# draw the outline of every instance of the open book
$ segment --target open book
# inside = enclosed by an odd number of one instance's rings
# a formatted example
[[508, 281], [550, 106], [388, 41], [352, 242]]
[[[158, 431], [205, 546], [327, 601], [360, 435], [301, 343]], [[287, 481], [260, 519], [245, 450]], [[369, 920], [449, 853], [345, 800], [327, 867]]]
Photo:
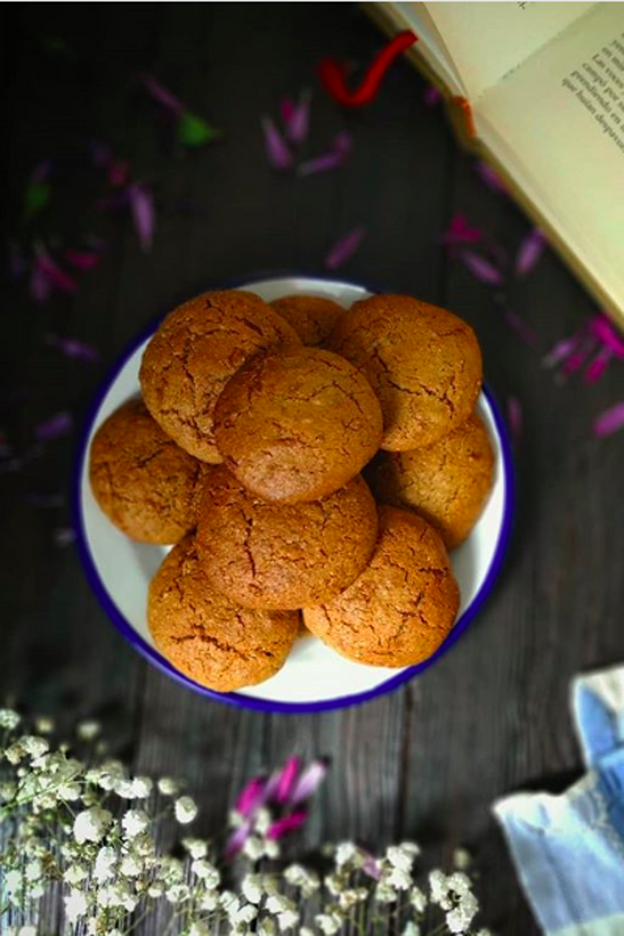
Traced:
[[624, 327], [624, 3], [548, 2], [437, 2], [429, 3], [366, 3], [365, 8], [390, 32], [411, 28], [420, 39], [411, 53], [429, 78], [440, 86], [448, 100], [457, 104], [455, 123], [462, 123], [462, 139], [492, 162], [520, 200], [599, 301]]

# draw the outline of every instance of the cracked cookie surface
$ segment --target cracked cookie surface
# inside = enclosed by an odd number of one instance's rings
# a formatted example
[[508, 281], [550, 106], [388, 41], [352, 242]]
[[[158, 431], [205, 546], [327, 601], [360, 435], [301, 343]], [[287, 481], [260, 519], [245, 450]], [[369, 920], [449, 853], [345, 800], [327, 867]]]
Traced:
[[486, 503], [492, 486], [494, 474], [494, 453], [485, 425], [479, 416], [473, 414], [463, 425], [430, 446], [404, 452], [381, 452], [371, 465], [367, 473], [367, 478], [378, 500], [401, 508], [416, 510], [438, 529], [448, 549], [456, 547], [467, 538], [478, 519]]
[[304, 621], [309, 630], [342, 655], [356, 662], [379, 666], [400, 667], [414, 665], [430, 657], [442, 643], [452, 628], [459, 608], [459, 590], [451, 569], [445, 547], [438, 533], [421, 516], [383, 505], [379, 510], [380, 535], [370, 563], [351, 586], [331, 601], [317, 607], [303, 609]]
[[283, 665], [298, 633], [300, 616], [295, 612], [244, 609], [232, 602], [213, 587], [200, 565], [194, 539], [190, 535], [176, 546], [167, 556], [150, 585], [148, 605], [148, 623], [157, 649], [180, 671], [198, 683], [219, 692], [228, 692], [264, 681], [274, 675]]
[[393, 451], [403, 451], [431, 444], [463, 423], [474, 409], [482, 384], [482, 362], [480, 349], [473, 331], [465, 322], [446, 310], [406, 296], [394, 295], [378, 295], [355, 303], [339, 321], [328, 342], [328, 347], [350, 360], [367, 378], [380, 399], [384, 418], [384, 435], [381, 447]]
[[323, 345], [346, 310], [333, 300], [319, 296], [298, 294], [285, 296], [272, 301], [271, 305], [295, 330], [301, 339], [304, 345], [314, 347]]
[[159, 544], [176, 544], [187, 532], [195, 527], [202, 487], [208, 467], [181, 449], [153, 419], [140, 399], [135, 398], [120, 406], [99, 428], [90, 447], [89, 475], [93, 493], [100, 507], [118, 528], [135, 540]]
[[376, 543], [378, 526], [375, 502], [365, 481], [359, 475], [341, 489], [323, 500], [291, 505], [264, 501], [247, 491], [225, 466], [218, 466], [211, 472], [209, 481], [205, 486], [199, 513], [197, 543], [201, 564], [213, 585], [233, 600], [246, 607], [294, 609], [324, 601], [338, 594], [352, 583], [368, 563]]
[[254, 354], [262, 350], [292, 344], [299, 346], [301, 342], [294, 330], [275, 310], [253, 293], [231, 290], [205, 293], [181, 305], [167, 316], [145, 350], [140, 371], [140, 383], [147, 408], [162, 427], [182, 448], [203, 461], [218, 464], [221, 460], [213, 436], [213, 415], [217, 398], [230, 377]]
[[264, 499], [293, 503], [320, 499], [341, 488], [358, 473], [377, 451], [382, 433], [382, 416], [379, 401], [365, 377], [345, 359], [331, 352], [308, 348], [290, 349], [277, 353], [259, 355], [250, 361], [228, 382], [215, 407], [215, 436], [219, 450], [230, 470], [247, 489]]

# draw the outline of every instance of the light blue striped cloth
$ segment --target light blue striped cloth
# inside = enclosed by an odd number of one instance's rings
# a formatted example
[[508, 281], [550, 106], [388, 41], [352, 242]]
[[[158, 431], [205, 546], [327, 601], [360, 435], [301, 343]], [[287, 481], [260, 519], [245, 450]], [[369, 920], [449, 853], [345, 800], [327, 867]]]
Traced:
[[623, 666], [575, 678], [572, 687], [572, 709], [587, 771], [584, 777], [563, 795], [520, 793], [496, 802], [494, 811], [503, 829], [524, 890], [543, 931], [550, 936], [624, 936], [624, 670]]

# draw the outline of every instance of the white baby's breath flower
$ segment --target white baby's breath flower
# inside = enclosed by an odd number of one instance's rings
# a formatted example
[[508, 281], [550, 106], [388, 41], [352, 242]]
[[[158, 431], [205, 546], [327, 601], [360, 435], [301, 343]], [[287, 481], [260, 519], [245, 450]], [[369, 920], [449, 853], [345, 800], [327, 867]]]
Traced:
[[21, 762], [22, 759], [26, 756], [26, 752], [21, 743], [18, 740], [9, 747], [5, 749], [4, 754], [7, 761], [14, 766]]
[[250, 904], [244, 904], [230, 914], [229, 919], [230, 923], [236, 926], [242, 924], [246, 925], [254, 921], [258, 915], [258, 911], [256, 907]]
[[176, 800], [174, 806], [175, 818], [179, 824], [187, 824], [193, 821], [197, 815], [198, 809], [196, 804], [192, 798], [188, 796], [183, 796]]
[[284, 914], [290, 912], [296, 912], [296, 906], [293, 901], [284, 895], [278, 894], [269, 897], [266, 903], [266, 910], [273, 915]]
[[14, 897], [23, 887], [23, 877], [20, 871], [14, 869], [9, 871], [5, 874], [4, 881], [7, 894], [10, 898]]
[[191, 869], [194, 874], [204, 882], [207, 889], [215, 889], [218, 885], [220, 881], [220, 874], [216, 867], [210, 862], [202, 858], [194, 860], [191, 864]]
[[341, 909], [347, 911], [368, 898], [368, 890], [365, 888], [350, 888], [341, 892], [339, 899], [339, 905]]
[[210, 936], [210, 930], [207, 924], [203, 922], [198, 920], [193, 922], [190, 927], [188, 931], [188, 936]]
[[265, 893], [262, 875], [256, 874], [247, 874], [242, 881], [241, 886], [241, 891], [248, 902], [259, 905]]
[[335, 863], [339, 868], [348, 865], [352, 868], [360, 868], [364, 863], [365, 859], [361, 849], [360, 849], [352, 842], [343, 842], [338, 845], [335, 852]]
[[38, 733], [43, 735], [52, 733], [56, 727], [53, 719], [42, 715], [35, 720], [35, 728]]
[[405, 926], [402, 932], [401, 936], [421, 936], [421, 930], [419, 926], [413, 921], [409, 921]]
[[299, 931], [299, 936], [315, 936], [315, 934], [313, 930], [308, 927], [302, 927]]
[[69, 894], [65, 896], [64, 900], [65, 910], [65, 914], [69, 923], [74, 924], [87, 912], [87, 898], [80, 890], [71, 890]]
[[274, 860], [280, 857], [280, 847], [278, 841], [271, 839], [267, 839], [269, 840], [264, 840], [264, 855], [268, 858]]
[[264, 807], [257, 810], [254, 820], [254, 826], [257, 832], [262, 836], [266, 835], [272, 823], [273, 819], [270, 810]]
[[70, 885], [78, 885], [88, 877], [88, 870], [84, 865], [78, 864], [70, 864], [65, 870], [63, 874], [63, 880]]
[[185, 902], [190, 898], [191, 894], [190, 888], [185, 884], [173, 884], [166, 892], [165, 896], [168, 901], [173, 904], [177, 904]]
[[164, 893], [164, 886], [162, 882], [158, 881], [153, 881], [149, 886], [147, 890], [147, 895], [153, 899], [157, 899], [161, 897]]
[[144, 799], [150, 796], [153, 788], [153, 781], [148, 776], [138, 776], [133, 779], [134, 796], [138, 799]]
[[258, 923], [257, 932], [258, 936], [276, 936], [277, 932], [277, 928], [275, 922], [270, 917], [265, 917]]
[[451, 933], [461, 934], [468, 930], [479, 908], [478, 902], [471, 892], [466, 892], [460, 897], [458, 905], [451, 910], [446, 915], [446, 925]]
[[233, 914], [236, 913], [240, 906], [240, 899], [236, 894], [228, 890], [224, 890], [219, 896], [219, 905], [229, 917]]
[[492, 934], [490, 930], [486, 928], [482, 928], [477, 932], [476, 936], [492, 936]]
[[217, 891], [210, 891], [202, 896], [200, 899], [199, 904], [200, 909], [210, 912], [216, 910], [219, 906], [219, 897]]
[[124, 767], [122, 763], [116, 760], [109, 760], [96, 767], [89, 770], [86, 775], [87, 781], [95, 785], [108, 792], [112, 791], [118, 781], [124, 777], [125, 773]]
[[73, 829], [74, 839], [81, 844], [88, 841], [96, 843], [100, 841], [104, 836], [113, 819], [112, 814], [107, 810], [97, 807], [92, 807], [79, 813], [74, 820]]
[[17, 790], [17, 784], [12, 781], [7, 781], [0, 784], [0, 801], [7, 802], [11, 801], [15, 797]]
[[420, 849], [413, 843], [404, 843], [400, 845], [389, 847], [386, 852], [386, 859], [392, 866], [406, 872], [411, 871], [415, 859], [419, 853]]
[[21, 721], [21, 717], [15, 710], [4, 708], [6, 709], [0, 709], [0, 729], [11, 731], [18, 727]]
[[115, 780], [113, 788], [114, 793], [121, 798], [130, 800], [134, 798], [134, 793], [133, 782], [128, 778], [122, 777]]
[[428, 901], [426, 896], [418, 886], [415, 885], [410, 888], [409, 899], [412, 906], [417, 913], [421, 913], [425, 910]]
[[318, 875], [314, 872], [298, 864], [294, 864], [286, 868], [283, 875], [286, 881], [292, 886], [300, 888], [304, 897], [307, 898], [311, 897], [313, 893], [319, 889], [320, 885], [320, 880]]
[[319, 914], [315, 916], [315, 921], [324, 936], [333, 936], [342, 928], [342, 919], [335, 911], [331, 911], [328, 913]]
[[281, 933], [291, 929], [299, 924], [299, 914], [295, 911], [286, 911], [286, 912], [279, 914], [277, 918], [278, 926]]
[[37, 858], [26, 864], [25, 871], [25, 880], [31, 882], [37, 881], [41, 878], [43, 871], [41, 859]]
[[407, 890], [412, 886], [413, 882], [412, 875], [409, 871], [399, 867], [394, 867], [390, 873], [390, 874], [384, 877], [384, 883], [398, 890]]
[[117, 860], [117, 853], [112, 847], [104, 846], [99, 849], [94, 863], [93, 876], [96, 881], [101, 884], [105, 883], [113, 877], [114, 870]]
[[160, 793], [166, 796], [176, 796], [180, 790], [180, 786], [179, 782], [172, 778], [168, 777], [162, 777], [157, 782], [157, 786]]
[[101, 729], [100, 723], [94, 720], [85, 720], [77, 724], [76, 733], [79, 739], [86, 742], [94, 740], [100, 733]]
[[375, 900], [379, 903], [394, 903], [397, 899], [397, 891], [392, 887], [386, 883], [380, 882], [375, 889], [374, 896]]
[[134, 809], [126, 812], [121, 821], [122, 826], [125, 834], [128, 838], [132, 838], [141, 834], [149, 827], [150, 820], [148, 814], [143, 810], [135, 810]]
[[254, 861], [256, 861], [263, 857], [265, 853], [265, 844], [263, 840], [255, 836], [249, 836], [245, 842], [242, 851], [244, 855]]
[[67, 802], [74, 802], [80, 798], [81, 792], [81, 785], [77, 782], [68, 782], [60, 785], [56, 792], [58, 799]]
[[452, 909], [452, 903], [448, 896], [449, 887], [446, 875], [439, 869], [435, 869], [429, 873], [430, 898], [432, 903], [440, 906], [446, 910]]
[[28, 925], [26, 926], [21, 926], [16, 932], [17, 936], [37, 936], [37, 927]]
[[242, 825], [247, 821], [246, 817], [236, 809], [231, 809], [228, 814], [228, 828], [238, 828]]
[[180, 860], [169, 856], [165, 856], [161, 859], [160, 866], [160, 878], [169, 886], [181, 883], [184, 878], [184, 866]]
[[188, 837], [190, 838], [184, 838], [181, 843], [184, 848], [193, 859], [200, 859], [206, 857], [208, 850], [208, 842], [202, 839]]
[[462, 847], [460, 847], [454, 850], [452, 859], [454, 867], [458, 870], [463, 871], [470, 867], [472, 863], [472, 855], [468, 850]]
[[133, 877], [138, 877], [144, 869], [143, 864], [134, 856], [130, 855], [126, 855], [122, 860], [119, 867], [120, 873], [126, 877], [132, 878]]

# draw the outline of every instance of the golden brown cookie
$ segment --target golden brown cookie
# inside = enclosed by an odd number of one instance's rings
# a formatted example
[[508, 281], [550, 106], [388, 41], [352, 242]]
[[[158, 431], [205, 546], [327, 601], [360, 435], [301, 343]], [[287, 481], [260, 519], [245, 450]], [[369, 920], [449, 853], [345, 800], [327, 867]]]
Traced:
[[405, 509], [414, 509], [438, 529], [448, 549], [454, 548], [466, 539], [477, 521], [486, 502], [492, 485], [494, 473], [494, 455], [487, 431], [480, 417], [474, 414], [460, 427], [430, 446], [404, 452], [381, 452], [370, 467], [367, 477], [378, 500]]
[[364, 373], [379, 397], [384, 415], [384, 436], [381, 448], [392, 451], [403, 451], [431, 444], [464, 422], [474, 409], [482, 383], [482, 362], [480, 349], [473, 330], [463, 321], [448, 311], [406, 296], [378, 295], [355, 303], [339, 321], [328, 343], [328, 347], [347, 358]]
[[185, 450], [206, 462], [217, 463], [221, 460], [215, 445], [213, 433], [213, 413], [217, 398], [228, 380], [246, 360], [258, 351], [290, 344], [300, 345], [300, 341], [294, 330], [272, 308], [253, 293], [232, 290], [206, 293], [187, 302], [168, 315], [146, 348], [140, 371], [140, 381], [145, 402], [152, 415], [167, 433]]
[[313, 347], [322, 345], [332, 332], [339, 319], [344, 314], [345, 309], [332, 300], [325, 297], [296, 294], [282, 297], [271, 302], [272, 307], [286, 320], [290, 323], [301, 339], [304, 345]]
[[140, 399], [134, 398], [120, 407], [99, 427], [90, 448], [90, 480], [93, 493], [101, 508], [117, 527], [135, 540], [152, 543], [171, 544], [178, 542], [196, 523], [197, 511], [207, 467], [177, 446], [153, 419]]
[[194, 539], [190, 535], [176, 546], [167, 556], [150, 585], [148, 608], [148, 622], [156, 647], [176, 668], [199, 684], [220, 692], [228, 692], [264, 681], [274, 675], [283, 665], [298, 633], [300, 616], [296, 612], [250, 610], [239, 607], [214, 588], [199, 563]]
[[338, 491], [322, 500], [292, 505], [264, 501], [246, 490], [224, 465], [213, 469], [202, 499], [197, 535], [198, 550], [202, 566], [213, 585], [235, 602], [246, 607], [272, 609], [297, 609], [307, 605], [321, 603], [338, 594], [352, 583], [369, 561], [377, 538], [378, 523], [375, 502], [364, 480], [359, 475]]
[[379, 402], [364, 376], [346, 360], [330, 352], [306, 348], [256, 356], [228, 382], [215, 407], [215, 436], [219, 450], [229, 468], [250, 491], [265, 499], [293, 503], [320, 499], [341, 488], [358, 473], [377, 451], [382, 434], [382, 417]]
[[379, 666], [402, 667], [417, 664], [431, 656], [443, 642], [453, 626], [459, 605], [459, 590], [451, 569], [445, 547], [437, 532], [421, 516], [384, 505], [379, 511], [380, 535], [371, 562], [351, 586], [337, 597], [319, 607], [303, 609], [304, 622], [313, 633], [338, 652], [356, 662]]

